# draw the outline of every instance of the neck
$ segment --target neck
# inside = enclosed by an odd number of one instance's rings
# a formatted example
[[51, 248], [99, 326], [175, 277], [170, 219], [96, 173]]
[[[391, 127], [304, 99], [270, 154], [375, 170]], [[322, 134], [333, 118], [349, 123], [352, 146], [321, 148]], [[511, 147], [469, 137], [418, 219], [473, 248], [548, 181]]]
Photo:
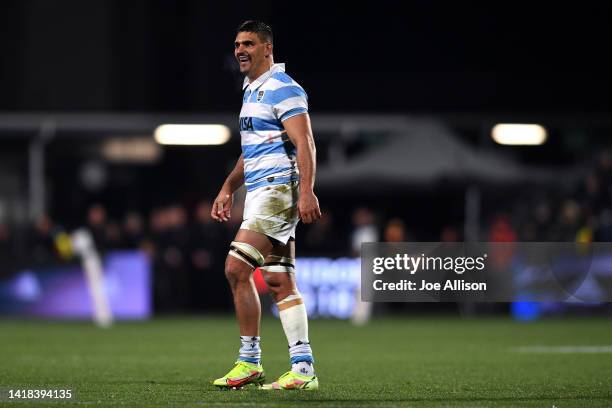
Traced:
[[258, 78], [266, 72], [270, 70], [270, 69], [274, 63], [273, 61], [273, 57], [271, 55], [268, 59], [267, 63], [263, 64], [262, 67], [251, 75], [247, 75], [248, 79], [249, 77], [249, 82], [252, 82]]

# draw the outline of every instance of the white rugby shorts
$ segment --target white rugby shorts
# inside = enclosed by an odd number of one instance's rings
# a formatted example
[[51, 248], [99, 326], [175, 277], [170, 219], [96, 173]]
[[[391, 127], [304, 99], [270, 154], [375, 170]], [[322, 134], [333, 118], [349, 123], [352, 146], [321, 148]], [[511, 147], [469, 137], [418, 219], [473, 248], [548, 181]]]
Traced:
[[261, 187], [246, 193], [243, 221], [240, 228], [258, 232], [286, 244], [290, 237], [295, 238], [295, 232], [297, 224], [299, 220], [298, 215], [297, 204], [299, 193], [298, 188], [299, 184], [297, 180], [288, 183], [271, 185]]

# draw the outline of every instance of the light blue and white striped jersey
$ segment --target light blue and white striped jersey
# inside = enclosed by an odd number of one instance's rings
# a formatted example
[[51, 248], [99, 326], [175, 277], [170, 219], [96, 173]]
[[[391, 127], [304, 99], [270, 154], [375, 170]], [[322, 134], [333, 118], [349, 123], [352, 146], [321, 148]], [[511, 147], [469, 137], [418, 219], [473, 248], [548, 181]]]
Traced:
[[242, 108], [240, 114], [241, 147], [243, 151], [245, 183], [248, 192], [266, 185], [287, 183], [298, 179], [298, 173], [295, 147], [289, 139], [283, 126], [282, 121], [294, 116], [308, 111], [307, 96], [303, 88], [285, 73], [285, 64], [274, 64], [269, 70], [251, 83], [245, 78], [243, 87], [244, 91]]

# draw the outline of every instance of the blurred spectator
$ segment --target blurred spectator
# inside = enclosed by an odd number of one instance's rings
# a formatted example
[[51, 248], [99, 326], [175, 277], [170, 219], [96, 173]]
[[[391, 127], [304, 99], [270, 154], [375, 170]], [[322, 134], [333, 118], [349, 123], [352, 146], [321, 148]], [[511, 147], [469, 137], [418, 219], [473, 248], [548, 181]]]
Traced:
[[335, 228], [333, 216], [330, 210], [322, 209], [322, 217], [315, 223], [308, 225], [304, 240], [304, 246], [300, 248], [300, 253], [315, 256], [323, 256], [338, 257], [346, 255], [345, 241], [343, 240], [344, 234], [338, 234]]
[[593, 242], [594, 238], [594, 231], [596, 222], [594, 216], [590, 216], [587, 222], [577, 231], [575, 241], [581, 243], [589, 243]]
[[353, 212], [352, 217], [353, 230], [351, 236], [351, 249], [354, 256], [359, 256], [361, 251], [361, 244], [365, 242], [377, 242], [379, 239], [379, 234], [374, 213], [370, 209], [363, 207], [359, 207]]
[[191, 262], [196, 271], [203, 270], [208, 270], [220, 264], [219, 254], [225, 247], [225, 243], [218, 238], [224, 235], [222, 225], [214, 221], [210, 215], [211, 209], [211, 203], [208, 201], [200, 201], [197, 206], [194, 213], [194, 222], [191, 227], [190, 242]]
[[585, 177], [582, 188], [579, 189], [579, 203], [586, 215], [598, 215], [605, 207], [607, 201], [602, 191], [601, 181], [595, 172], [591, 172]]
[[104, 239], [106, 244], [106, 250], [117, 249], [121, 248], [123, 242], [122, 240], [121, 229], [118, 223], [111, 220], [106, 224], [105, 229], [105, 235]]
[[186, 213], [183, 207], [177, 204], [174, 204], [165, 210], [168, 229], [164, 232], [160, 248], [162, 266], [161, 273], [167, 276], [166, 284], [170, 286], [168, 302], [169, 300], [168, 308], [174, 311], [181, 311], [189, 302], [189, 295], [190, 291], [189, 282], [187, 256], [189, 238], [186, 219]]
[[164, 265], [162, 257], [165, 235], [168, 228], [168, 224], [166, 214], [166, 210], [162, 208], [154, 208], [150, 214], [150, 229], [143, 243], [143, 248], [149, 255], [151, 260], [153, 272], [153, 300], [155, 311], [162, 311], [168, 309], [171, 304], [171, 282], [172, 277], [164, 271]]
[[189, 245], [191, 268], [191, 305], [198, 307], [217, 308], [225, 306], [229, 307], [231, 303], [231, 294], [227, 293], [225, 304], [219, 301], [218, 296], [214, 296], [220, 291], [229, 290], [224, 273], [224, 259], [230, 244], [225, 239], [227, 234], [225, 225], [214, 221], [211, 216], [211, 200], [206, 199], [199, 202], [194, 210], [194, 221], [190, 228], [190, 241]]
[[10, 228], [6, 224], [2, 223], [0, 223], [0, 253], [4, 254], [5, 253], [10, 253], [11, 245], [11, 238], [12, 240]]
[[510, 224], [508, 217], [504, 214], [500, 214], [494, 218], [490, 229], [489, 242], [515, 242], [517, 239], [517, 235], [516, 233]]
[[[359, 207], [353, 212], [352, 216], [353, 230], [351, 236], [351, 247], [353, 256], [360, 256], [361, 252], [361, 244], [365, 242], [377, 242], [379, 238], [379, 233], [375, 221], [375, 215], [370, 209], [363, 207]], [[370, 320], [374, 303], [361, 301], [361, 287], [359, 286], [356, 291], [355, 295], [356, 299], [356, 304], [351, 317], [351, 322], [356, 325], [364, 325]], [[370, 291], [370, 288], [365, 289]]]
[[52, 232], [53, 224], [49, 216], [44, 214], [38, 218], [30, 232], [27, 239], [30, 257], [34, 263], [40, 264], [53, 262], [56, 260], [54, 242]]
[[2, 262], [2, 267], [0, 267], [0, 278], [7, 276], [9, 276], [12, 270], [12, 264], [14, 260], [13, 249], [13, 239], [10, 227], [4, 223], [0, 223], [0, 262]]
[[122, 246], [125, 248], [135, 249], [140, 248], [143, 242], [144, 238], [144, 233], [143, 220], [141, 215], [136, 212], [132, 211], [127, 213], [125, 217], [123, 222], [122, 241]]
[[598, 161], [596, 168], [596, 173], [603, 187], [602, 193], [604, 194], [605, 198], [609, 203], [612, 196], [612, 153], [609, 149], [605, 149], [600, 153]]
[[560, 209], [558, 223], [554, 225], [551, 231], [551, 241], [572, 242], [576, 241], [577, 234], [580, 228], [581, 214], [581, 210], [578, 204], [574, 200], [566, 199], [563, 203]]
[[[510, 224], [508, 217], [504, 214], [498, 214], [493, 221], [491, 227], [488, 241], [495, 243], [512, 243], [517, 241], [517, 234]], [[495, 246], [490, 251], [490, 258], [493, 266], [502, 269], [506, 269], [512, 260], [514, 253], [514, 245], [504, 245], [502, 246]]]
[[102, 252], [105, 251], [107, 246], [106, 237], [107, 232], [105, 227], [106, 221], [106, 211], [105, 207], [98, 203], [96, 203], [89, 208], [87, 214], [87, 226], [93, 237], [97, 249]]
[[552, 212], [549, 203], [546, 201], [542, 201], [536, 204], [531, 214], [528, 215], [528, 219], [521, 223], [521, 241], [532, 242], [545, 242], [550, 241], [551, 217]]
[[384, 231], [384, 242], [406, 242], [406, 231], [404, 222], [398, 218], [392, 218], [387, 224]]
[[451, 226], [447, 226], [442, 229], [440, 236], [440, 241], [443, 242], [456, 242], [460, 241], [460, 236], [458, 231], [456, 227]]
[[535, 208], [533, 215], [535, 223], [534, 240], [537, 241], [545, 242], [550, 240], [550, 227], [552, 219], [552, 213], [551, 208], [548, 202], [540, 202]]
[[612, 242], [612, 211], [609, 209], [605, 209], [600, 215], [596, 229], [594, 233], [594, 240], [601, 242]]

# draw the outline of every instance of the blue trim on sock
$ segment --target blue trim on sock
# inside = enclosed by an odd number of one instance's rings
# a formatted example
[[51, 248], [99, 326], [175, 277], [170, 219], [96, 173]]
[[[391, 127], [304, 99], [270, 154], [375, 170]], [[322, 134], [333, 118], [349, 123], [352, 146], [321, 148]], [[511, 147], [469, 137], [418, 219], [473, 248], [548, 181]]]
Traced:
[[251, 358], [239, 356], [238, 359], [239, 361], [243, 361], [255, 364], [259, 364], [260, 363], [260, 359], [255, 358]]
[[312, 355], [299, 355], [291, 357], [291, 364], [295, 364], [301, 362], [305, 362], [314, 363], [314, 359], [313, 359]]

